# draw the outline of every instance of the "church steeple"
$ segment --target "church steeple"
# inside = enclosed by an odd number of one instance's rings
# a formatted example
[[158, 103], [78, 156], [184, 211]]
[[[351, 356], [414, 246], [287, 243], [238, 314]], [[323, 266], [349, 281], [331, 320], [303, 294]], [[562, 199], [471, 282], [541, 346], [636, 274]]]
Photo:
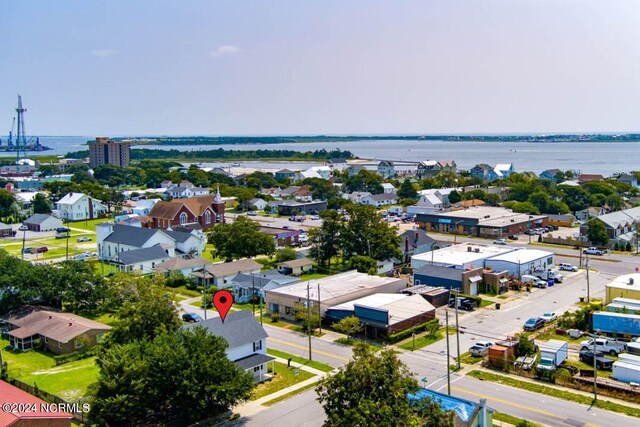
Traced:
[[217, 184], [216, 193], [214, 199], [214, 203], [223, 203], [223, 201], [220, 194], [219, 188], [219, 184]]

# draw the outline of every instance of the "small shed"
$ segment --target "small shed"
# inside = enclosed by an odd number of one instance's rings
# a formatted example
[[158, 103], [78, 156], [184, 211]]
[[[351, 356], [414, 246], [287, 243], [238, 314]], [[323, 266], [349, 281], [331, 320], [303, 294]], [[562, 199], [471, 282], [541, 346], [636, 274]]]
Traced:
[[310, 271], [313, 269], [313, 263], [311, 259], [305, 258], [298, 259], [282, 262], [277, 264], [277, 270], [283, 274], [297, 276], [301, 275]]
[[4, 223], [0, 223], [0, 237], [12, 237], [16, 235], [16, 231], [10, 226]]
[[510, 342], [506, 343], [505, 342], [501, 343], [495, 344], [489, 348], [488, 353], [488, 362], [494, 367], [502, 369], [508, 364], [515, 358], [515, 351], [517, 344], [516, 342]]
[[50, 215], [46, 214], [35, 214], [23, 222], [25, 226], [26, 225], [30, 231], [40, 232], [43, 231], [52, 231], [57, 229], [63, 227], [63, 223], [60, 219]]

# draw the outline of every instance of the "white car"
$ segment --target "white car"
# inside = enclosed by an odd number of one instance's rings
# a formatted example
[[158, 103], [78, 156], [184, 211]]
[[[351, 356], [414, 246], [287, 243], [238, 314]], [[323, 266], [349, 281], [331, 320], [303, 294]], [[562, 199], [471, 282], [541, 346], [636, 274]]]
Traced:
[[309, 218], [312, 220], [320, 220], [320, 216], [318, 215], [313, 215]]
[[559, 269], [565, 271], [577, 272], [578, 271], [578, 267], [568, 263], [560, 263], [559, 265]]
[[557, 319], [557, 314], [553, 312], [547, 312], [540, 316], [541, 320], [542, 319], [547, 323], [551, 322]]
[[26, 231], [28, 230], [28, 226], [24, 225], [22, 225], [19, 227], [19, 231]]
[[506, 245], [507, 243], [506, 239], [502, 238], [501, 238], [494, 241], [493, 240], [493, 244], [500, 245]]
[[248, 211], [247, 214], [249, 216], [257, 216], [257, 212], [255, 211]]

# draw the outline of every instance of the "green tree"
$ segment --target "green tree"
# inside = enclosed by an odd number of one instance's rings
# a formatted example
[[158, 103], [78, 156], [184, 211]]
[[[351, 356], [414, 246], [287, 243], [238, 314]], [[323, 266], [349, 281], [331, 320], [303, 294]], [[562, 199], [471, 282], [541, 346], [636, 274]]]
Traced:
[[[370, 426], [396, 426], [401, 427], [423, 425], [422, 420], [426, 419], [432, 411], [424, 405], [418, 411], [416, 406], [412, 405], [407, 397], [409, 393], [415, 393], [419, 388], [409, 369], [399, 359], [395, 350], [384, 349], [377, 353], [372, 350], [364, 343], [354, 345], [353, 357], [338, 373], [321, 380], [315, 391], [326, 415], [325, 427]], [[452, 424], [441, 424], [447, 426]]]
[[273, 237], [265, 233], [260, 232], [260, 225], [243, 216], [240, 216], [232, 223], [221, 224], [213, 228], [208, 239], [209, 243], [213, 244], [215, 248], [216, 254], [227, 261], [231, 261], [235, 259], [254, 257], [258, 255], [273, 255], [275, 251], [275, 243]]
[[381, 221], [380, 216], [373, 206], [363, 205], [351, 205], [346, 208], [349, 218], [340, 236], [340, 240], [344, 255], [349, 258], [358, 255], [368, 256], [376, 260], [401, 259], [401, 254], [400, 246], [401, 240], [394, 229], [388, 223]]
[[618, 211], [623, 209], [625, 205], [625, 203], [622, 198], [618, 195], [616, 194], [612, 194], [607, 197], [606, 202], [607, 206], [613, 211]]
[[457, 190], [454, 190], [449, 193], [449, 197], [448, 198], [450, 203], [453, 204], [460, 202], [462, 200], [462, 196], [461, 195]]
[[276, 260], [278, 263], [296, 259], [297, 255], [297, 252], [291, 247], [286, 247], [284, 248], [276, 251]]
[[0, 193], [0, 218], [6, 218], [10, 216], [14, 211], [15, 198], [14, 198], [13, 194], [1, 188]]
[[333, 324], [333, 328], [337, 330], [337, 331], [346, 335], [350, 338], [354, 335], [361, 329], [361, 325], [359, 319], [355, 316], [350, 316], [344, 318], [337, 322]]
[[321, 321], [318, 309], [312, 306], [310, 310], [302, 303], [298, 303], [294, 305], [295, 319], [302, 324], [301, 326], [305, 333], [310, 326], [312, 332], [316, 330], [319, 326]]
[[131, 281], [135, 289], [129, 289], [130, 293], [116, 313], [116, 320], [108, 337], [107, 345], [124, 344], [132, 341], [145, 340], [152, 340], [163, 333], [172, 332], [178, 329], [181, 325], [177, 310], [169, 294], [146, 278], [135, 278]]
[[517, 357], [523, 356], [527, 356], [532, 354], [535, 352], [535, 348], [534, 341], [530, 339], [528, 334], [523, 333], [518, 336], [518, 343], [515, 351]]
[[319, 213], [323, 223], [320, 227], [310, 230], [309, 237], [312, 244], [309, 252], [311, 257], [314, 258], [319, 265], [326, 265], [330, 267], [332, 258], [338, 256], [340, 252], [340, 237], [343, 226], [340, 215], [336, 210], [326, 210]]
[[405, 199], [415, 199], [417, 196], [417, 192], [414, 186], [408, 178], [405, 178], [397, 192], [397, 197]]
[[349, 268], [357, 270], [358, 272], [370, 274], [374, 275], [377, 271], [377, 264], [376, 260], [370, 257], [361, 255], [357, 255], [349, 258]]
[[417, 425], [424, 427], [454, 427], [455, 423], [455, 414], [450, 411], [445, 412], [436, 401], [430, 398], [426, 398], [411, 403], [411, 407], [417, 414], [419, 421]]
[[588, 225], [587, 234], [589, 241], [593, 244], [598, 246], [602, 246], [606, 245], [609, 241], [609, 237], [607, 233], [605, 224], [601, 220], [594, 218], [589, 220], [587, 224]]
[[563, 195], [563, 200], [567, 205], [572, 212], [575, 212], [587, 208], [589, 205], [591, 200], [590, 197], [582, 188], [568, 185], [564, 185], [562, 186], [558, 186], [558, 190], [560, 190]]
[[338, 188], [334, 186], [332, 182], [321, 178], [306, 178], [302, 183], [311, 187], [311, 192], [314, 199], [321, 200], [328, 200], [334, 197], [337, 197], [339, 192]]
[[100, 424], [121, 425], [164, 424], [185, 425], [213, 416], [248, 399], [253, 385], [253, 376], [238, 367], [226, 357], [225, 350], [228, 345], [224, 339], [207, 333], [201, 326], [193, 329], [161, 334], [151, 341], [143, 340], [135, 341], [122, 345], [114, 345], [101, 353], [96, 362], [100, 370], [98, 381], [91, 389], [92, 405], [90, 416], [92, 422]]
[[348, 192], [360, 191], [365, 192], [369, 192], [373, 194], [381, 194], [384, 190], [382, 186], [383, 178], [376, 173], [365, 170], [361, 170], [355, 175], [347, 178], [344, 184], [345, 187]]

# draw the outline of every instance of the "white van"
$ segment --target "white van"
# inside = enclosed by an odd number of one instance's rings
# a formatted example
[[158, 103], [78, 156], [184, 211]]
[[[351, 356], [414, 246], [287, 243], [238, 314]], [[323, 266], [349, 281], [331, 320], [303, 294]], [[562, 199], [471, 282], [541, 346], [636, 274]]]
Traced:
[[522, 275], [521, 278], [521, 282], [525, 284], [528, 283], [534, 284], [539, 280], [541, 280], [537, 277], [532, 275]]

